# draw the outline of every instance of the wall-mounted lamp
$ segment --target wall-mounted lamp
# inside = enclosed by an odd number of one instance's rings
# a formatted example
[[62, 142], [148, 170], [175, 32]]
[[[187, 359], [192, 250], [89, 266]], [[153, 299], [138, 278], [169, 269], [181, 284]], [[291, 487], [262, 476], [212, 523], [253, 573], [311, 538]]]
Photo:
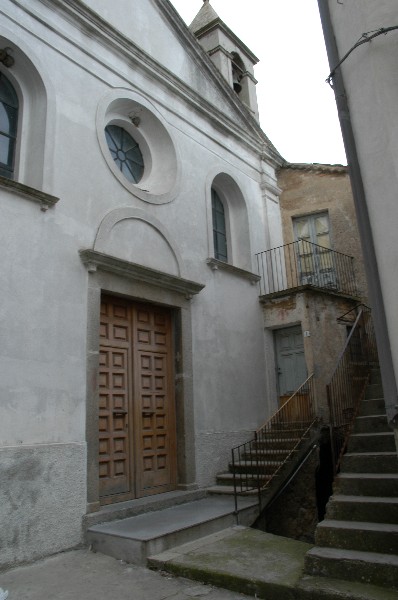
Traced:
[[137, 113], [130, 113], [128, 116], [131, 122], [138, 128], [140, 124], [141, 120]]
[[11, 56], [10, 52], [12, 52], [11, 48], [7, 47], [6, 48], [0, 49], [0, 62], [2, 63], [8, 68], [13, 66], [15, 61], [13, 57]]

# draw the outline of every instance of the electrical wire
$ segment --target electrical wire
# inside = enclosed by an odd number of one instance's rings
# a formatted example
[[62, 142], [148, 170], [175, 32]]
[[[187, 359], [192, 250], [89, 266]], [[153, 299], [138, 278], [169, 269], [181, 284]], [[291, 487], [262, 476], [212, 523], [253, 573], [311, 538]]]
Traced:
[[354, 45], [343, 57], [339, 62], [332, 70], [326, 80], [327, 83], [333, 88], [333, 78], [336, 71], [355, 49], [361, 45], [369, 42], [380, 35], [385, 35], [391, 31], [398, 29], [398, 25], [385, 28], [383, 27], [378, 29], [363, 33], [359, 39]]

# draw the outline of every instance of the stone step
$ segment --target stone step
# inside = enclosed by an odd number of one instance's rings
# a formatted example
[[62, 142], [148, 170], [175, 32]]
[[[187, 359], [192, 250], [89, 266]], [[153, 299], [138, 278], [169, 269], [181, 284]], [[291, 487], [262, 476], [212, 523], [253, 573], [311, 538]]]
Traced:
[[224, 497], [219, 495], [206, 498], [159, 511], [155, 511], [118, 521], [91, 526], [87, 532], [87, 541], [93, 550], [109, 555], [129, 563], [145, 565], [147, 556], [159, 553], [178, 545], [206, 536], [234, 525], [238, 521], [245, 525], [251, 525], [258, 515], [258, 506], [256, 498], [238, 498], [238, 517], [234, 513], [234, 498]]
[[346, 453], [342, 461], [341, 472], [353, 472], [362, 473], [366, 472], [371, 473], [398, 473], [398, 455], [394, 452], [364, 452], [362, 453]]
[[372, 384], [382, 384], [381, 375], [380, 369], [371, 369], [369, 383]]
[[330, 499], [327, 508], [326, 518], [334, 520], [359, 521], [364, 521], [378, 523], [383, 523], [398, 524], [398, 498], [370, 496], [365, 497], [334, 494]]
[[398, 525], [394, 524], [338, 520], [326, 519], [318, 524], [315, 535], [315, 542], [317, 546], [337, 548], [349, 550], [357, 550], [365, 552], [373, 552], [377, 553], [398, 555]]
[[181, 490], [173, 491], [128, 501], [101, 506], [100, 510], [85, 515], [83, 524], [86, 531], [92, 525], [119, 520], [153, 511], [157, 511], [205, 498], [207, 494], [206, 488], [194, 490]]
[[[307, 574], [315, 576], [320, 575], [331, 578], [340, 579], [374, 585], [379, 585], [385, 588], [395, 588], [398, 584], [398, 556], [388, 554], [356, 551], [331, 548], [325, 548], [316, 546], [308, 551], [305, 557], [305, 569]], [[389, 593], [385, 590], [386, 598]], [[343, 596], [347, 599], [352, 596]]]
[[350, 436], [348, 443], [348, 452], [352, 453], [361, 452], [396, 452], [394, 433], [392, 432], [370, 433], [355, 433]]
[[[292, 451], [291, 449], [281, 448], [266, 448], [264, 447], [259, 449], [251, 451], [251, 456], [256, 457], [263, 458], [264, 460], [268, 460], [283, 461]], [[242, 457], [247, 456], [247, 454], [242, 454]]]
[[[249, 473], [236, 473], [235, 476], [236, 485], [240, 488], [242, 484], [242, 486], [247, 487], [257, 487], [257, 483], [256, 479], [252, 477]], [[222, 473], [217, 475], [216, 479], [217, 485], [225, 486], [224, 485], [230, 486], [234, 486], [234, 474], [230, 472], [226, 473]], [[265, 485], [270, 478], [270, 474], [269, 476], [260, 477], [261, 485]]]
[[[290, 435], [285, 437], [279, 436], [278, 437], [270, 436], [270, 438], [265, 441], [258, 441], [253, 443], [254, 449], [265, 450], [272, 450], [276, 449], [281, 450], [291, 449], [295, 447], [299, 443], [299, 439]], [[309, 438], [305, 437], [307, 438], [303, 438], [303, 442], [308, 442]]]
[[381, 383], [371, 383], [366, 386], [365, 395], [365, 399], [380, 398], [384, 397], [383, 396], [383, 389]]
[[369, 415], [373, 415], [377, 414], [378, 415], [385, 414], [385, 405], [384, 398], [377, 398], [375, 399], [366, 399], [360, 402], [359, 411], [359, 415], [362, 416]]
[[387, 418], [385, 414], [383, 415], [373, 415], [359, 416], [355, 419], [354, 428], [354, 433], [373, 433], [390, 432], [391, 430], [388, 425]]
[[341, 473], [335, 479], [333, 487], [334, 493], [346, 495], [378, 496], [389, 497], [398, 497], [398, 474], [394, 473]]
[[293, 422], [287, 421], [285, 422], [280, 422], [273, 425], [268, 431], [268, 433], [275, 434], [285, 433], [292, 432], [299, 434], [303, 434], [307, 431], [308, 427], [308, 423], [298, 422]]
[[235, 462], [234, 465], [230, 464], [229, 467], [231, 474], [234, 470], [236, 474], [241, 474], [256, 473], [259, 471], [262, 473], [272, 473], [279, 467], [284, 464], [284, 461], [266, 460], [268, 461], [261, 460], [257, 460], [254, 456], [252, 460], [243, 460]]
[[[212, 496], [217, 495], [221, 495], [234, 496], [234, 485], [227, 485], [216, 485], [208, 487], [207, 490], [208, 494]], [[244, 497], [248, 496], [249, 497], [257, 496], [258, 492], [257, 487], [253, 486], [253, 489], [238, 491], [238, 495]]]

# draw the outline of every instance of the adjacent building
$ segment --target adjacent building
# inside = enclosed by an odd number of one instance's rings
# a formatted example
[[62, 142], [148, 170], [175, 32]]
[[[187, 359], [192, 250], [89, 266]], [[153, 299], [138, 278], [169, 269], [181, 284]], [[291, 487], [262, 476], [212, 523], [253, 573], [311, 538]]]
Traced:
[[397, 140], [396, 97], [396, 58], [398, 51], [398, 8], [395, 0], [382, 0], [376, 3], [369, 0], [359, 0], [336, 2], [329, 0], [318, 0], [331, 72], [328, 79], [335, 92], [352, 184], [357, 217], [369, 287], [369, 294], [373, 309], [388, 417], [396, 429], [397, 423], [398, 330], [396, 299], [398, 293], [396, 228], [398, 217], [396, 198], [397, 176]]

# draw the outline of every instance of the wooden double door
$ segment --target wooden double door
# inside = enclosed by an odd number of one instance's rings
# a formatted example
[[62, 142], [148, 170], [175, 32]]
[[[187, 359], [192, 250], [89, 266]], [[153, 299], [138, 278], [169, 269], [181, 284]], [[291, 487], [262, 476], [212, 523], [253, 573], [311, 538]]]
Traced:
[[105, 503], [127, 500], [176, 489], [176, 455], [175, 406], [173, 376], [172, 315], [170, 310], [155, 305], [134, 303], [115, 297], [103, 296], [101, 302], [100, 329], [99, 404], [99, 477], [100, 499]]

